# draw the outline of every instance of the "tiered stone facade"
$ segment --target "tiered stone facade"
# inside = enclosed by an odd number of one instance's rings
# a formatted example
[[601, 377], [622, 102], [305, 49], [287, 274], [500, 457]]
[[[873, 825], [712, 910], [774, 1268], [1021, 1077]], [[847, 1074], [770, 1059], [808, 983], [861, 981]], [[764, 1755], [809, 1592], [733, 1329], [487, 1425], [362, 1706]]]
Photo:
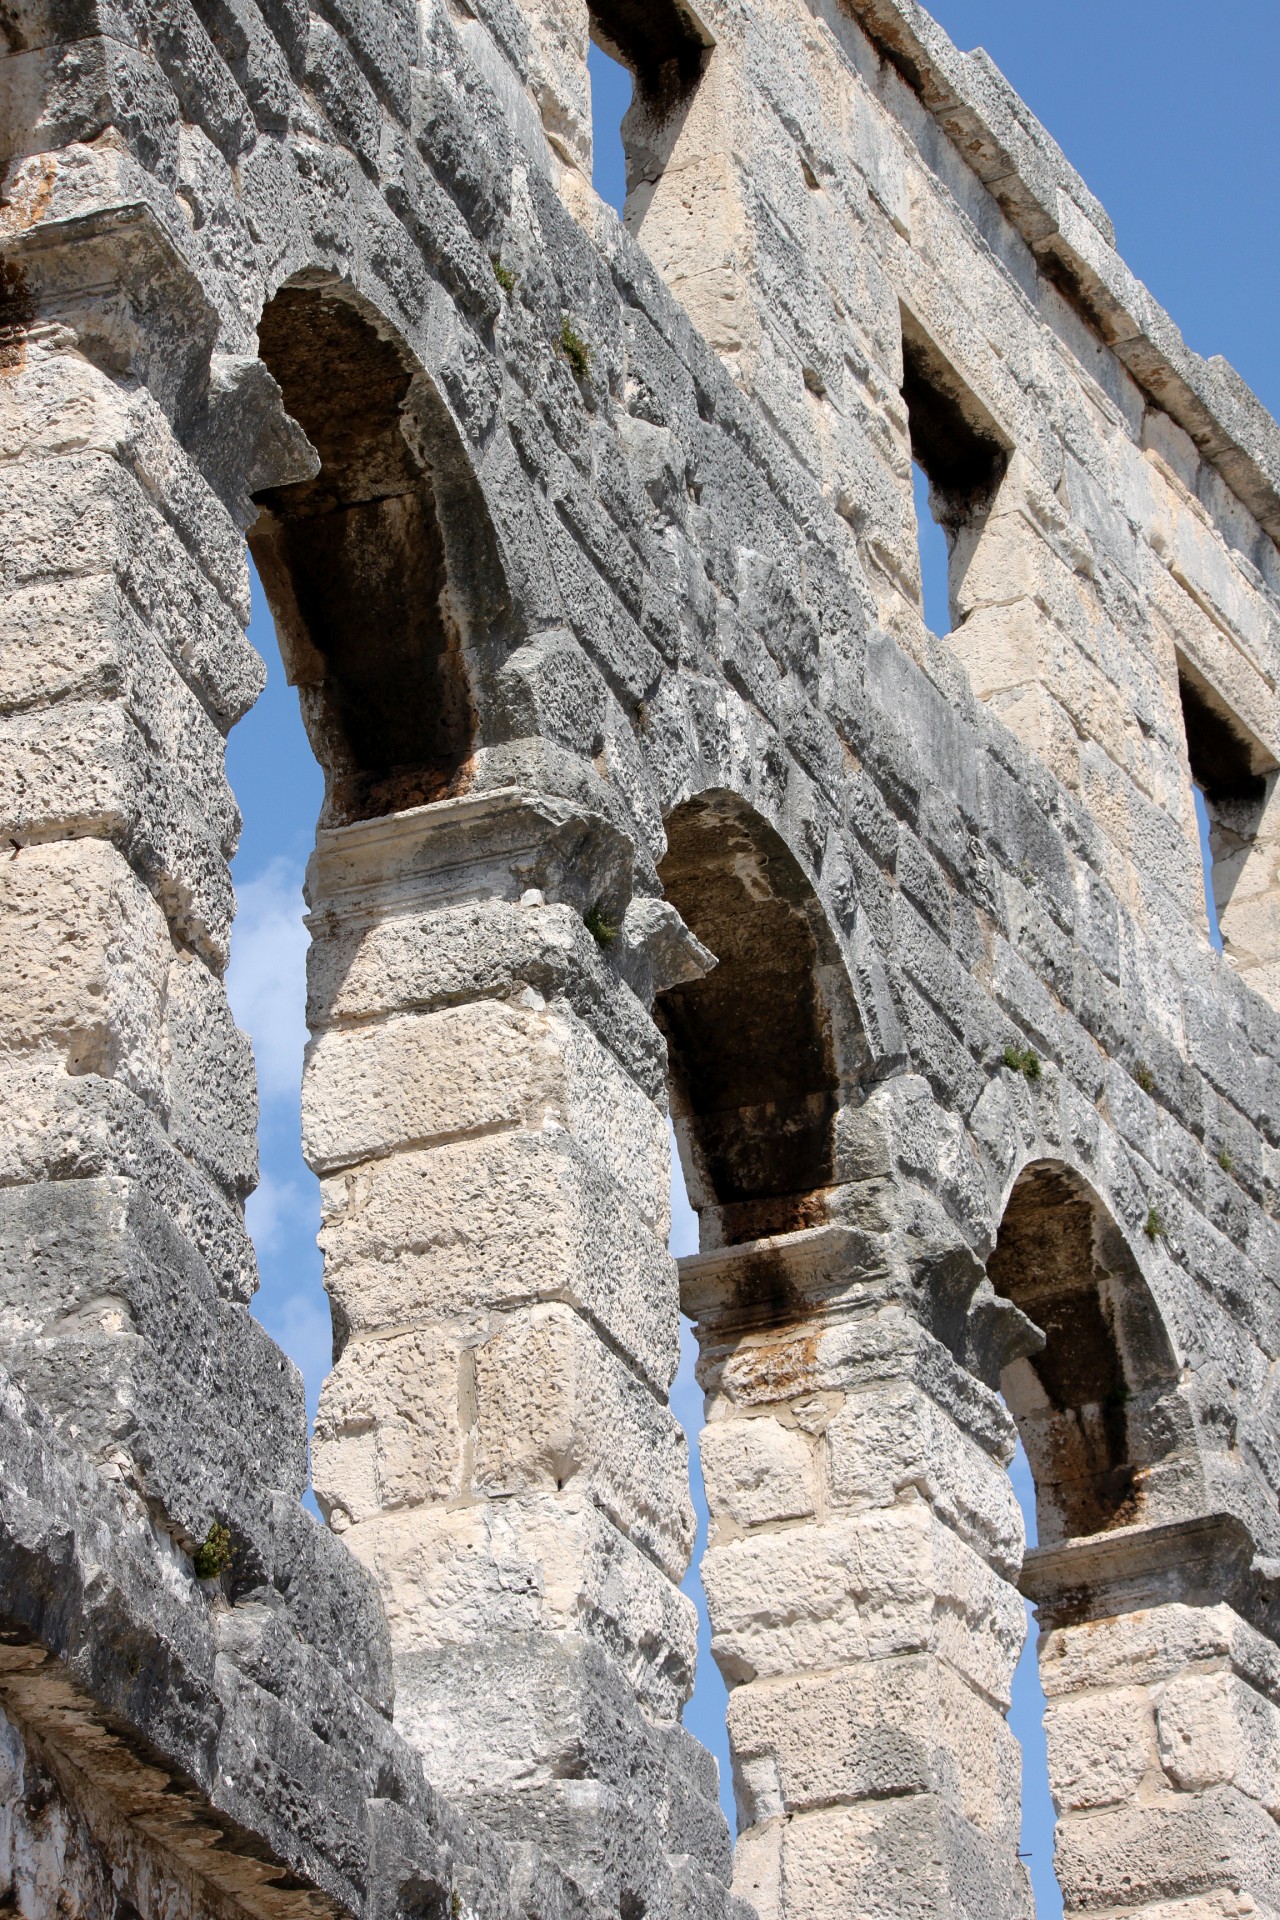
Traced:
[[[0, 1035], [0, 1900], [28, 1919], [321, 1914], [709, 1920], [1028, 1913], [1008, 1698], [1026, 1593], [1036, 1599], [1067, 1910], [1196, 1920], [1280, 1911], [1280, 1476], [1274, 1376], [1280, 1351], [1280, 944], [1274, 791], [1280, 758], [1280, 432], [1225, 362], [1199, 360], [1117, 257], [1108, 216], [984, 56], [961, 54], [909, 0], [120, 0], [11, 0], [0, 9]], [[257, 1277], [243, 1209], [256, 1177], [254, 1065], [224, 993], [238, 818], [222, 747], [263, 682], [247, 642], [249, 542], [327, 788], [314, 859], [305, 1149], [321, 1180], [335, 1346], [309, 1467], [328, 1525], [311, 1520], [302, 1383], [248, 1312]], [[682, 1303], [700, 1340], [713, 1649], [727, 1680], [741, 1836], [732, 1859], [711, 1761], [679, 1726], [694, 1666], [685, 1449], [668, 1404]], [[589, 33], [634, 68], [625, 225], [590, 189]], [[921, 609], [913, 459], [949, 537], [952, 632], [931, 634]], [[678, 1270], [667, 1253], [667, 1108], [671, 1108], [702, 1245]], [[1206, 939], [1192, 781], [1212, 816], [1226, 958]], [[1036, 1475], [1040, 1545], [1028, 1556], [1006, 1470], [1019, 1431]]]

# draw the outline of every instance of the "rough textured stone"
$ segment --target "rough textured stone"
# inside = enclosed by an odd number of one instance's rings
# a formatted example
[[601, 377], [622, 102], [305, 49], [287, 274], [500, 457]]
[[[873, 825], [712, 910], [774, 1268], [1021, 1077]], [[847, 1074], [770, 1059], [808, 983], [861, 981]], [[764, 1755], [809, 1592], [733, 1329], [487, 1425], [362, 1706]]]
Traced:
[[[1003, 1719], [1028, 1591], [1039, 1603], [1060, 1871], [1069, 1909], [1211, 1920], [1280, 1910], [1280, 1467], [1274, 1375], [1280, 1348], [1279, 430], [1225, 362], [1200, 360], [1118, 257], [1108, 216], [984, 54], [959, 52], [914, 0], [425, 0], [12, 1], [0, 14], [0, 1423], [0, 1906], [123, 1920], [350, 1912], [371, 1920], [732, 1920], [740, 1897], [765, 1916], [1025, 1915], [1014, 1751]], [[224, 998], [238, 820], [222, 750], [263, 680], [246, 638], [248, 536], [326, 788], [312, 867], [305, 1145], [321, 1180], [336, 1356], [316, 1423], [310, 1520], [300, 1382], [246, 1312], [257, 1279], [242, 1210], [256, 1175], [253, 1063]], [[679, 1726], [694, 1667], [687, 1459], [668, 1408], [682, 1304], [698, 1328], [712, 1537], [705, 1569], [743, 1820], [732, 1877], [712, 1765]], [[622, 222], [591, 190], [591, 37], [634, 69]], [[951, 634], [924, 626], [912, 461], [949, 538]], [[669, 1110], [703, 1246], [678, 1272], [667, 1251]], [[1208, 949], [1192, 782], [1207, 794], [1225, 958]], [[1020, 1433], [1036, 1476], [1040, 1546], [1028, 1557], [1006, 1470]]]

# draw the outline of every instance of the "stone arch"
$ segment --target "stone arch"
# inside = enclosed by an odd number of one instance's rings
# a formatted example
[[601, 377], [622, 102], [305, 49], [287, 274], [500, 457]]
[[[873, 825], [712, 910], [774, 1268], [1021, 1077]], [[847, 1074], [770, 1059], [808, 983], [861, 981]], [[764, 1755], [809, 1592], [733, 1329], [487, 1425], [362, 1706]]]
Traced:
[[298, 688], [308, 734], [326, 777], [325, 824], [338, 825], [457, 795], [470, 785], [485, 672], [477, 668], [507, 627], [509, 608], [493, 529], [465, 446], [435, 385], [394, 330], [347, 283], [303, 274], [283, 285], [265, 307], [259, 326], [259, 354], [318, 456], [318, 471], [308, 479], [255, 494], [259, 513], [248, 539], [273, 611], [289, 678]]
[[730, 1245], [823, 1224], [827, 1217], [827, 1191], [838, 1181], [836, 1118], [852, 1087], [870, 1072], [871, 1057], [852, 984], [822, 903], [783, 836], [745, 801], [726, 790], [712, 790], [682, 802], [666, 820], [668, 846], [658, 869], [667, 897], [718, 963], [708, 974], [660, 994], [654, 1013], [667, 1041], [673, 1112], [691, 1200], [703, 1220], [703, 1245]]
[[1059, 1159], [1028, 1162], [1012, 1183], [987, 1271], [996, 1292], [1019, 1308], [1045, 1336], [1042, 1350], [1011, 1361], [1002, 1372], [1000, 1386], [1021, 1435], [1035, 1483], [1039, 1540], [1044, 1547], [1166, 1516], [1166, 1484], [1181, 1477], [1187, 1415], [1178, 1400], [1179, 1368], [1162, 1316], [1132, 1249], [1101, 1198], [1085, 1178]]

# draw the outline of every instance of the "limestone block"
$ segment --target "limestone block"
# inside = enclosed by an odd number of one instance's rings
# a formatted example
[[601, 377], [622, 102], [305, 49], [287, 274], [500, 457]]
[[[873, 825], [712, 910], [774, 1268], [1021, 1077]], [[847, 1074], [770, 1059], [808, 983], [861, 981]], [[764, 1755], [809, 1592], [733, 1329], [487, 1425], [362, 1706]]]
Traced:
[[657, 1838], [674, 1851], [718, 1853], [726, 1866], [729, 1847], [706, 1832], [707, 1801], [714, 1805], [717, 1785], [714, 1763], [689, 1735], [673, 1723], [655, 1725], [640, 1710], [626, 1676], [600, 1645], [574, 1637], [496, 1634], [482, 1645], [399, 1656], [396, 1669], [397, 1723], [423, 1752], [435, 1755], [436, 1776], [492, 1807], [499, 1795], [542, 1788], [556, 1779], [590, 1777], [623, 1793], [622, 1813], [647, 1824], [650, 1849]]
[[732, 1537], [736, 1530], [808, 1516], [814, 1512], [814, 1465], [812, 1445], [800, 1431], [786, 1427], [770, 1416], [743, 1420], [719, 1420], [704, 1427], [700, 1439], [700, 1459], [711, 1520], [711, 1541]]
[[160, 1471], [195, 1484], [203, 1498], [226, 1494], [231, 1474], [218, 1452], [233, 1434], [239, 1457], [249, 1457], [255, 1482], [301, 1494], [305, 1483], [305, 1410], [300, 1376], [250, 1314], [220, 1298], [208, 1268], [146, 1179], [63, 1178], [0, 1187], [0, 1347], [24, 1346], [28, 1378], [38, 1369], [47, 1386], [41, 1400], [48, 1414], [105, 1453], [118, 1441], [124, 1457], [154, 1459]]
[[357, 1332], [548, 1299], [565, 1299], [601, 1327], [659, 1389], [665, 1391], [676, 1369], [678, 1340], [677, 1274], [674, 1260], [619, 1187], [589, 1164], [566, 1131], [491, 1135], [423, 1152], [410, 1152], [322, 1181], [322, 1232], [326, 1285], [342, 1318]]
[[1028, 686], [1040, 676], [1042, 659], [1050, 657], [1055, 637], [1052, 623], [1035, 601], [1028, 599], [1005, 605], [975, 609], [952, 633], [951, 640], [970, 677], [975, 695], [986, 701]]
[[1280, 1709], [1237, 1676], [1224, 1672], [1191, 1672], [1169, 1682], [1160, 1691], [1156, 1718], [1160, 1762], [1175, 1785], [1183, 1791], [1197, 1791], [1220, 1784], [1231, 1784], [1261, 1803], [1273, 1817], [1280, 1818]]
[[647, 1220], [665, 1234], [669, 1187], [666, 1130], [662, 1116], [589, 1030], [577, 1018], [488, 1000], [427, 1015], [394, 1017], [380, 1024], [321, 1032], [309, 1049], [304, 1092], [304, 1152], [318, 1173], [382, 1156], [397, 1147], [428, 1145], [520, 1125], [534, 1131], [561, 1127], [574, 1137], [586, 1158], [617, 1180]]
[[222, 982], [195, 954], [177, 955], [168, 976], [164, 1024], [169, 1132], [176, 1146], [230, 1193], [245, 1195], [256, 1184], [258, 1107], [253, 1055], [248, 1037], [236, 1027]]
[[381, 1158], [398, 1146], [430, 1144], [519, 1125], [537, 1097], [541, 1022], [495, 1003], [482, 1003], [429, 1016], [398, 1018], [376, 1026], [323, 1032], [309, 1047], [304, 1079], [304, 1154], [316, 1172], [325, 1173], [362, 1161]]
[[8, 593], [0, 610], [0, 710], [7, 712], [72, 696], [111, 697], [118, 693], [121, 681], [120, 652], [114, 633], [126, 618], [119, 586], [109, 574], [101, 574], [82, 579], [43, 580]]
[[537, 1494], [457, 1508], [413, 1510], [379, 1517], [346, 1531], [342, 1539], [378, 1580], [397, 1656], [486, 1645], [493, 1636], [584, 1635], [602, 1644], [627, 1672], [642, 1701], [658, 1717], [674, 1718], [692, 1687], [698, 1622], [693, 1602], [603, 1515], [581, 1482], [556, 1495]]
[[[754, 1844], [741, 1869], [735, 1860], [734, 1892], [749, 1899], [757, 1876], [765, 1902], [762, 1912], [812, 1916], [817, 1920], [844, 1920], [844, 1916], [975, 1911], [1007, 1920], [1033, 1912], [1026, 1872], [1017, 1862], [1015, 1843], [976, 1835], [959, 1816], [944, 1809], [932, 1796], [919, 1795], [849, 1808], [837, 1808], [799, 1815], [765, 1835], [777, 1834], [778, 1865], [771, 1873], [768, 1836]], [[777, 1906], [769, 1907], [770, 1884], [776, 1873]]]
[[28, 847], [0, 858], [0, 1039], [10, 1052], [41, 1045], [56, 1047], [70, 1073], [120, 1074], [142, 1095], [162, 1107], [161, 1015], [172, 947], [162, 911], [117, 849], [95, 838]]
[[1154, 1717], [1151, 1698], [1143, 1688], [1119, 1687], [1067, 1699], [1056, 1699], [1047, 1707], [1044, 1724], [1048, 1749], [1049, 1777], [1056, 1805], [1063, 1811], [1125, 1802], [1135, 1796], [1146, 1774], [1156, 1766]]
[[[1246, 1647], [1262, 1638], [1225, 1605], [1201, 1608], [1175, 1603], [1050, 1631], [1040, 1647], [1041, 1682], [1050, 1700], [1091, 1689], [1113, 1686], [1139, 1686], [1170, 1679], [1197, 1662], [1229, 1663], [1243, 1638]], [[1274, 1673], [1280, 1681], [1279, 1664]]]
[[233, 838], [230, 813], [219, 822], [216, 787], [200, 805], [170, 764], [147, 741], [121, 705], [63, 701], [51, 709], [11, 714], [0, 721], [0, 831], [15, 839], [87, 836], [110, 838], [127, 848], [137, 866], [150, 878], [180, 937], [204, 944], [219, 963], [225, 963], [233, 903], [226, 859]]
[[952, 570], [958, 604], [966, 617], [980, 608], [1037, 600], [1050, 606], [1055, 598], [1055, 579], [1059, 564], [1040, 532], [1021, 512], [995, 514], [980, 527], [962, 530], [958, 536]]
[[767, 1824], [743, 1829], [740, 1833], [734, 1851], [732, 1891], [736, 1898], [748, 1904], [760, 1920], [777, 1920], [781, 1913], [782, 1889], [781, 1871], [784, 1824], [780, 1818]]
[[1188, 1899], [1150, 1902], [1142, 1907], [1143, 1920], [1245, 1920], [1245, 1916], [1255, 1917], [1259, 1920], [1272, 1920], [1276, 1910], [1247, 1892], [1238, 1891], [1233, 1887], [1225, 1887], [1212, 1893]]
[[[95, 602], [112, 628], [132, 622], [129, 606], [138, 610], [153, 638], [221, 726], [227, 725], [249, 707], [264, 683], [263, 663], [246, 639], [247, 573], [243, 544], [224, 517], [220, 536], [214, 533], [220, 579], [213, 580], [182, 537], [155, 507], [136, 474], [108, 455], [84, 452], [42, 462], [20, 462], [6, 469], [6, 492], [0, 503], [0, 633], [23, 650], [40, 645], [39, 621], [46, 607], [62, 603], [58, 588], [74, 581], [118, 583], [122, 596]], [[240, 595], [229, 589], [234, 574]]]
[[[969, 1435], [983, 1450], [1002, 1462], [1012, 1457], [1016, 1429], [1002, 1402], [922, 1327], [915, 1316], [893, 1301], [885, 1301], [873, 1270], [870, 1237], [865, 1244], [855, 1243], [866, 1282], [863, 1298], [852, 1300], [848, 1309], [815, 1325], [803, 1322], [761, 1332], [703, 1333], [702, 1376], [710, 1389], [742, 1409], [773, 1407], [781, 1400], [797, 1402], [815, 1394], [844, 1394], [861, 1389], [884, 1391], [904, 1380], [915, 1381], [959, 1430]], [[929, 1140], [929, 1160], [938, 1164], [938, 1142]]]
[[1071, 1815], [1058, 1824], [1054, 1868], [1069, 1908], [1133, 1910], [1154, 1903], [1234, 1891], [1249, 1894], [1264, 1907], [1275, 1908], [1280, 1899], [1280, 1836], [1271, 1817], [1253, 1800], [1226, 1786], [1198, 1794], [1179, 1795], [1162, 1804], [1117, 1807]]
[[523, 988], [532, 988], [546, 1000], [567, 1002], [652, 1097], [665, 1090], [665, 1056], [659, 1036], [643, 1007], [610, 968], [577, 909], [566, 902], [536, 904], [493, 898], [418, 911], [401, 911], [373, 922], [313, 916], [313, 941], [308, 954], [308, 1023], [314, 1032], [325, 1025], [405, 1011], [424, 1011], [481, 997], [516, 1000]]
[[751, 1536], [707, 1551], [702, 1568], [713, 1629], [713, 1650], [726, 1678], [738, 1682], [926, 1650], [944, 1657], [991, 1700], [1007, 1705], [1009, 1685], [1026, 1630], [1022, 1606], [1016, 1591], [933, 1517], [921, 1501], [810, 1526]]
[[548, 141], [557, 155], [589, 176], [591, 168], [591, 107], [586, 65], [589, 21], [585, 0], [549, 0], [530, 16], [528, 88], [540, 113]]
[[350, 1340], [322, 1387], [312, 1447], [312, 1477], [318, 1500], [334, 1525], [340, 1513], [343, 1527], [382, 1512], [461, 1496], [463, 1479], [462, 1349], [456, 1332], [442, 1328]]
[[910, 1489], [917, 1490], [937, 1515], [1011, 1580], [1021, 1565], [1025, 1532], [1020, 1510], [1005, 1469], [969, 1437], [913, 1382], [891, 1382], [881, 1387], [852, 1393], [824, 1431], [828, 1496], [835, 1506], [889, 1505]]
[[730, 1695], [728, 1715], [741, 1817], [752, 1826], [786, 1813], [913, 1793], [934, 1792], [981, 1829], [1016, 1841], [1019, 1820], [1021, 1753], [1001, 1711], [979, 1696], [943, 1663], [923, 1654], [868, 1662], [828, 1675], [761, 1681], [736, 1687]]
[[565, 1305], [548, 1305], [516, 1310], [495, 1324], [488, 1339], [475, 1350], [475, 1490], [489, 1498], [562, 1490], [581, 1477], [596, 1504], [678, 1583], [688, 1565], [694, 1534], [685, 1437], [669, 1409], [615, 1356], [583, 1320]]

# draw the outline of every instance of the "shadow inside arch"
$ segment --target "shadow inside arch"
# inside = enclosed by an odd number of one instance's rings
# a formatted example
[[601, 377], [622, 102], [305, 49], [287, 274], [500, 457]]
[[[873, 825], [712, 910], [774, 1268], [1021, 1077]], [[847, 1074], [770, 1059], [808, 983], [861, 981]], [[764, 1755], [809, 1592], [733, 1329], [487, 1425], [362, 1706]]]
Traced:
[[1097, 1193], [1082, 1177], [1060, 1162], [1040, 1161], [1023, 1168], [1011, 1191], [987, 1271], [996, 1291], [1019, 1307], [1045, 1334], [1044, 1350], [1006, 1366], [1000, 1386], [1019, 1430], [1035, 1484], [1039, 1542], [1044, 1547], [1138, 1523], [1163, 1507], [1168, 1482], [1184, 1478], [1187, 1417], [1177, 1395], [1179, 1369], [1166, 1329], [1137, 1260]]
[[320, 457], [314, 478], [261, 491], [249, 543], [275, 617], [288, 677], [298, 688], [309, 738], [326, 777], [325, 825], [338, 825], [450, 797], [469, 784], [477, 737], [477, 693], [492, 676], [474, 660], [507, 638], [509, 607], [497, 544], [468, 452], [438, 391], [406, 345], [346, 283], [303, 277], [280, 288], [259, 321], [259, 356], [282, 390], [283, 402]]
[[707, 975], [659, 995], [654, 1014], [668, 1042], [672, 1103], [691, 1200], [704, 1221], [703, 1245], [729, 1245], [824, 1224], [828, 1190], [838, 1181], [836, 1122], [838, 1112], [872, 1071], [870, 1051], [848, 972], [821, 902], [785, 840], [746, 801], [719, 789], [685, 801], [667, 820], [668, 849], [658, 868], [667, 897], [718, 963]]

